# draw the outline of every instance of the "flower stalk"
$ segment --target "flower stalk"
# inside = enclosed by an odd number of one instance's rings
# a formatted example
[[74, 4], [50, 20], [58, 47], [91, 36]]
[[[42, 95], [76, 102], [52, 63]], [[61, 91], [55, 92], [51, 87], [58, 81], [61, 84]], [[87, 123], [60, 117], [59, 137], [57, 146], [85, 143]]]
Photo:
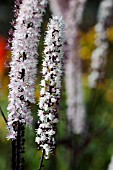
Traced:
[[23, 155], [25, 151], [24, 145], [25, 139], [24, 140], [25, 129], [24, 124], [20, 124], [19, 122], [16, 122], [15, 127], [14, 127], [17, 132], [17, 137], [16, 139], [12, 141], [12, 170], [23, 170], [24, 168], [24, 159]]
[[43, 168], [43, 162], [45, 153], [45, 149], [44, 151], [43, 149], [42, 154], [40, 161], [39, 169], [37, 170], [41, 170], [42, 166]]

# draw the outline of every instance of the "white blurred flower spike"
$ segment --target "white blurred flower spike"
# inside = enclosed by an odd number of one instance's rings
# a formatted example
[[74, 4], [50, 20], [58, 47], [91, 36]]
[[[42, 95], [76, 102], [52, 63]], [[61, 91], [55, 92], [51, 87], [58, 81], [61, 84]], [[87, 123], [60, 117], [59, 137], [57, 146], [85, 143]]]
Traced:
[[14, 27], [15, 31], [14, 32], [14, 39], [13, 37], [11, 52], [12, 50], [12, 60], [10, 64], [11, 70], [9, 74], [10, 79], [9, 90], [9, 102], [8, 107], [7, 109], [9, 114], [8, 117], [8, 121], [7, 125], [9, 130], [9, 135], [6, 137], [9, 139], [15, 139], [16, 135], [16, 132], [13, 127], [14, 123], [18, 121], [21, 123], [25, 123], [27, 125], [31, 125], [32, 121], [32, 119], [30, 107], [29, 103], [35, 103], [35, 87], [34, 89], [37, 71], [36, 67], [38, 60], [37, 46], [39, 42], [41, 24], [43, 20], [42, 18], [45, 11], [45, 8], [47, 4], [47, 0], [24, 0], [22, 4], [20, 4], [20, 12], [19, 10], [18, 16], [16, 20], [16, 24]]
[[95, 31], [97, 35], [96, 36], [97, 38], [95, 40], [96, 49], [92, 52], [91, 61], [91, 72], [88, 78], [89, 82], [89, 86], [92, 88], [95, 88], [97, 84], [98, 81], [103, 79], [105, 75], [104, 69], [107, 61], [108, 47], [109, 46], [108, 42], [107, 33], [107, 29], [110, 25], [112, 23], [113, 15], [112, 13], [113, 9], [113, 1], [111, 0], [103, 0], [100, 4], [97, 20], [97, 24], [95, 26]]
[[85, 112], [84, 99], [82, 83], [82, 69], [80, 57], [79, 52], [79, 46], [80, 40], [79, 33], [80, 29], [79, 28], [82, 21], [83, 11], [84, 13], [84, 8], [86, 0], [70, 0], [69, 3], [69, 7], [67, 13], [65, 14], [66, 32], [66, 39], [67, 43], [66, 54], [67, 58], [65, 66], [65, 83], [67, 98], [67, 114], [69, 125], [69, 132], [71, 131], [72, 133], [79, 134], [83, 133], [85, 125]]
[[111, 160], [109, 164], [108, 169], [109, 170], [113, 170], [113, 157], [112, 155]]
[[65, 63], [65, 84], [67, 96], [67, 114], [69, 125], [69, 131], [71, 130], [73, 133], [78, 134], [82, 133], [84, 129], [85, 121], [85, 110], [83, 98], [82, 79], [81, 63], [78, 50], [80, 37], [79, 33], [80, 29], [80, 25], [82, 21], [82, 18], [86, 1], [87, 0], [50, 0], [50, 5], [52, 13], [55, 14], [60, 13], [64, 17], [65, 23], [66, 42], [64, 48], [66, 59], [67, 59]]
[[58, 121], [57, 105], [59, 104], [60, 94], [61, 84], [62, 68], [63, 50], [64, 30], [64, 23], [62, 17], [58, 16], [53, 16], [48, 25], [48, 28], [47, 33], [45, 39], [45, 46], [43, 62], [42, 66], [43, 66], [42, 72], [41, 89], [39, 102], [38, 119], [39, 117], [38, 124], [38, 129], [36, 129], [36, 141], [38, 145], [39, 149], [41, 149], [45, 151], [45, 158], [47, 159], [49, 158], [49, 154], [52, 153], [52, 152], [55, 147], [55, 142], [56, 124]]

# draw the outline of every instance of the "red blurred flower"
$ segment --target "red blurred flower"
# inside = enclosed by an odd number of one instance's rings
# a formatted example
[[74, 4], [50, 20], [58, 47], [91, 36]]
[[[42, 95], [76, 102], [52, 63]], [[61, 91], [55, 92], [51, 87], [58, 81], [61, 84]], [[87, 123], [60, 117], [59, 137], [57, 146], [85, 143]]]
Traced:
[[0, 36], [0, 75], [2, 75], [4, 70], [4, 64], [6, 56], [6, 39], [5, 38]]

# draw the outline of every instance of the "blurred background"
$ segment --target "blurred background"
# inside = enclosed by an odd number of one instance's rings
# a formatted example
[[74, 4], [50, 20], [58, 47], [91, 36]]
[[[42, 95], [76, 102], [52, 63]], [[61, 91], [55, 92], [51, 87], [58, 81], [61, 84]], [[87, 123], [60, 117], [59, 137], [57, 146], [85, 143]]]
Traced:
[[[88, 83], [88, 77], [90, 68], [91, 58], [92, 51], [95, 49], [95, 42], [94, 44], [95, 35], [94, 26], [96, 22], [97, 12], [101, 0], [88, 0], [85, 7], [82, 25], [81, 26], [81, 46], [80, 51], [82, 63], [83, 73], [82, 77], [85, 97], [84, 101], [85, 103], [87, 118], [86, 124], [86, 129], [84, 134], [78, 135], [68, 133], [67, 124], [66, 107], [66, 95], [65, 91], [64, 80], [63, 81], [62, 93], [59, 110], [59, 121], [57, 129], [57, 134], [56, 139], [57, 143], [57, 147], [53, 156], [51, 156], [49, 160], [44, 160], [44, 170], [54, 169], [55, 170], [107, 170], [113, 153], [113, 29], [112, 24], [107, 30], [109, 46], [109, 50], [107, 58], [107, 64], [105, 68], [105, 78], [99, 82], [97, 87], [94, 89], [90, 89]], [[11, 58], [11, 54], [10, 50], [6, 50], [6, 46], [8, 35], [8, 31], [11, 27], [10, 23], [13, 17], [13, 0], [0, 0], [0, 72], [1, 88], [0, 105], [6, 117], [7, 117], [8, 91], [8, 87], [9, 80], [8, 75], [9, 69], [8, 64]], [[32, 111], [34, 118], [34, 124], [32, 129], [30, 130], [26, 127], [26, 133], [25, 139], [26, 143], [25, 164], [25, 170], [34, 170], [38, 169], [39, 162], [41, 154], [41, 151], [37, 151], [37, 147], [35, 143], [35, 128], [37, 117], [37, 105], [32, 105]], [[11, 170], [11, 141], [7, 141], [6, 137], [7, 135], [6, 125], [4, 121], [2, 116], [0, 114], [0, 170]], [[42, 26], [42, 35], [39, 48], [40, 60], [38, 67], [38, 70], [40, 70], [41, 60], [41, 56], [43, 49], [43, 37], [47, 22], [50, 15], [50, 11], [48, 10], [44, 18], [45, 22]], [[40, 79], [40, 75], [37, 79], [36, 90], [36, 99], [38, 103], [40, 89], [39, 85]]]

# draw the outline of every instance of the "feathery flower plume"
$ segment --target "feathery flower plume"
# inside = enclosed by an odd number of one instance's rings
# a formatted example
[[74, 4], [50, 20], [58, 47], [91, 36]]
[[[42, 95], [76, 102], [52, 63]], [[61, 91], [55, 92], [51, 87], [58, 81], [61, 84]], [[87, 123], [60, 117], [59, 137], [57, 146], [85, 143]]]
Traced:
[[79, 25], [81, 24], [82, 20], [82, 16], [84, 8], [85, 2], [85, 0], [80, 0], [74, 1], [76, 0], [71, 0], [69, 3], [69, 8], [66, 14], [65, 13], [66, 31], [67, 49], [68, 49], [66, 52], [67, 60], [65, 66], [65, 82], [67, 97], [67, 114], [69, 122], [69, 129], [73, 131], [75, 134], [79, 134], [83, 132], [84, 127], [85, 123], [85, 110], [83, 98], [82, 78], [81, 66], [81, 62], [79, 56], [79, 51], [78, 49], [80, 37], [79, 39]]
[[113, 157], [112, 155], [111, 161], [108, 167], [108, 170], [113, 170]]
[[89, 84], [91, 88], [95, 88], [98, 80], [102, 80], [100, 79], [104, 78], [104, 72], [103, 70], [105, 66], [106, 62], [107, 53], [108, 45], [107, 33], [107, 29], [111, 23], [111, 22], [113, 18], [113, 1], [111, 0], [103, 0], [100, 5], [99, 10], [98, 16], [97, 21], [98, 19], [97, 23], [95, 27], [95, 32], [96, 30], [97, 37], [95, 41], [96, 48], [92, 53], [91, 60], [92, 58], [91, 65], [91, 72], [88, 79], [89, 79]]
[[41, 27], [43, 13], [45, 12], [45, 8], [47, 4], [47, 0], [24, 0], [22, 4], [20, 4], [20, 11], [16, 20], [16, 22], [13, 41], [12, 42], [12, 60], [10, 64], [11, 68], [10, 74], [9, 75], [10, 79], [9, 90], [9, 104], [7, 109], [9, 113], [8, 118], [8, 123], [7, 123], [9, 131], [8, 139], [15, 139], [16, 135], [16, 131], [14, 129], [14, 124], [19, 121], [19, 123], [26, 123], [27, 125], [31, 125], [32, 121], [31, 113], [29, 103], [35, 103], [35, 89], [34, 89], [37, 70], [36, 68], [37, 64], [37, 43], [39, 43], [40, 31], [40, 25]]
[[36, 129], [37, 137], [36, 136], [36, 141], [39, 147], [39, 149], [41, 149], [45, 151], [45, 158], [48, 159], [49, 157], [49, 153], [51, 153], [55, 147], [55, 140], [54, 136], [56, 132], [56, 124], [58, 121], [57, 105], [59, 104], [60, 95], [61, 83], [62, 68], [63, 48], [63, 38], [64, 34], [63, 29], [64, 31], [64, 26], [62, 17], [58, 16], [53, 16], [48, 26], [47, 34], [45, 40], [45, 46], [43, 62], [42, 76], [41, 85], [41, 89], [39, 103], [39, 108], [38, 115], [39, 119], [38, 124], [38, 129]]

